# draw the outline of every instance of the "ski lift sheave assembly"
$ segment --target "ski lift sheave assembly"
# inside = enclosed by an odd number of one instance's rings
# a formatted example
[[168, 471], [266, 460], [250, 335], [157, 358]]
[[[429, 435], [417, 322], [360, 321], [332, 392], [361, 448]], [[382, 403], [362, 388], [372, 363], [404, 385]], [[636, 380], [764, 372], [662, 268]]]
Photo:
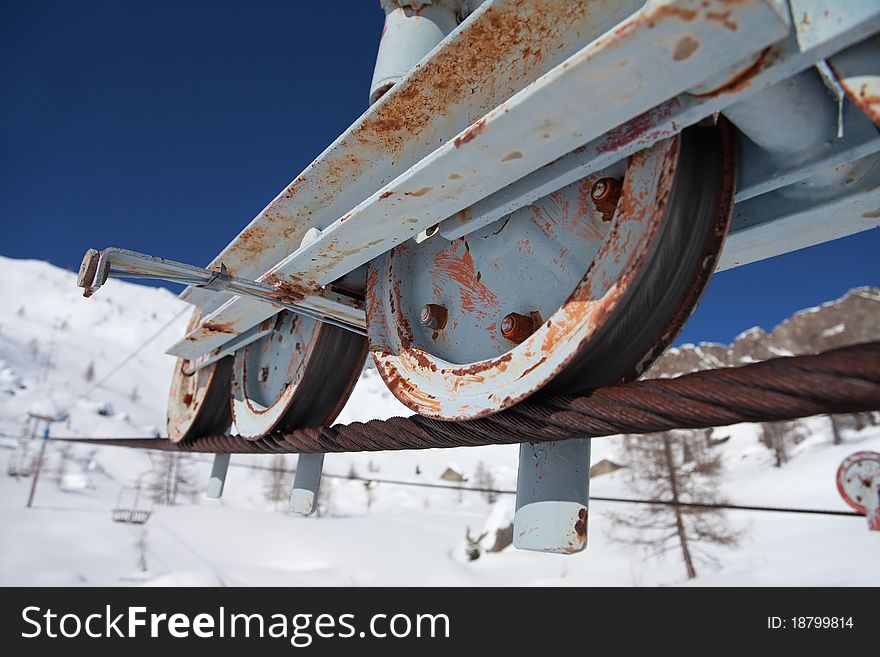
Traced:
[[[381, 2], [386, 14], [367, 111], [291, 183], [205, 268], [116, 248], [87, 252], [77, 281], [89, 297], [111, 276], [162, 279], [189, 285], [180, 297], [195, 307], [185, 335], [167, 350], [178, 359], [168, 404], [168, 438], [179, 442], [236, 429], [242, 439], [332, 423], [350, 394], [369, 352], [389, 390], [417, 415], [449, 422], [485, 417], [547, 393], [573, 394], [639, 377], [673, 340], [694, 309], [711, 274], [876, 227], [880, 217], [880, 0], [607, 0], [603, 2], [401, 0]], [[575, 553], [586, 545], [590, 437], [560, 443], [521, 444], [514, 545], [527, 549]], [[293, 499], [297, 511], [314, 511], [323, 456], [301, 455]], [[211, 494], [219, 497], [229, 455], [212, 472]]]

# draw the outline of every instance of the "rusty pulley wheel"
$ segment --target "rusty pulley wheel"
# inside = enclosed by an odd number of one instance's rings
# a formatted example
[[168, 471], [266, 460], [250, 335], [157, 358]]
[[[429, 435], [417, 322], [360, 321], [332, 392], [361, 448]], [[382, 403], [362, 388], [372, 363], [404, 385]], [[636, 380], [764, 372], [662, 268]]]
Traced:
[[[224, 434], [229, 427], [231, 419], [229, 400], [229, 385], [232, 359], [228, 357], [201, 368], [190, 374], [184, 373], [185, 359], [177, 359], [173, 375], [167, 406], [167, 427], [169, 438], [174, 442], [205, 435]], [[201, 313], [197, 308], [188, 323], [187, 334], [198, 325]]]
[[301, 428], [321, 426], [332, 423], [349, 397], [363, 367], [367, 349], [365, 338], [322, 322], [283, 310], [275, 318], [271, 332], [237, 352], [232, 370], [232, 413], [237, 433], [248, 439], [258, 438], [272, 431], [288, 431]]
[[419, 244], [409, 241], [370, 264], [367, 287], [367, 320], [371, 350], [379, 372], [397, 399], [419, 414], [445, 420], [476, 418], [504, 409], [540, 390], [573, 394], [638, 377], [675, 337], [699, 300], [720, 251], [732, 211], [735, 180], [728, 125], [695, 127], [544, 197], [497, 222], [451, 242], [437, 235]]

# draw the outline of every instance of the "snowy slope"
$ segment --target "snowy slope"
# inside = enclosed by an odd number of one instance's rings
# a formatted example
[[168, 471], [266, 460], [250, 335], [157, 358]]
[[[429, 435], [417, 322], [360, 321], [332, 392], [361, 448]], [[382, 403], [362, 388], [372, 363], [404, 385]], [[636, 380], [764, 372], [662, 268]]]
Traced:
[[[246, 466], [269, 466], [272, 457], [235, 456], [223, 500], [182, 500], [178, 507], [156, 506], [148, 523], [142, 526], [113, 523], [109, 514], [122, 490], [155, 465], [155, 455], [128, 449], [73, 446], [59, 476], [63, 445], [50, 443], [34, 509], [23, 508], [31, 480], [5, 476], [6, 465], [21, 456], [18, 439], [29, 411], [68, 418], [53, 425], [52, 436], [144, 436], [163, 431], [165, 397], [172, 363], [162, 350], [184, 330], [185, 314], [105, 383], [90, 389], [185, 306], [168, 292], [113, 280], [90, 301], [78, 295], [73, 274], [40, 262], [0, 259], [5, 275], [0, 287], [6, 313], [0, 317], [0, 434], [0, 562], [0, 585], [182, 585], [456, 585], [618, 585], [683, 584], [684, 571], [676, 552], [659, 561], [609, 539], [607, 514], [621, 507], [596, 501], [591, 506], [588, 550], [572, 557], [526, 553], [510, 549], [466, 560], [464, 535], [505, 525], [513, 509], [510, 495], [491, 506], [480, 494], [376, 484], [368, 494], [362, 482], [327, 478], [322, 487], [329, 492], [329, 512], [320, 518], [298, 518], [263, 496], [269, 473]], [[698, 564], [698, 584], [880, 584], [880, 572], [866, 566], [876, 559], [880, 536], [869, 534], [862, 519], [729, 512], [730, 523], [746, 532], [737, 549], [711, 549], [720, 566]], [[880, 449], [880, 428], [845, 432], [842, 446], [832, 446], [826, 417], [803, 422], [810, 436], [796, 447], [787, 466], [774, 469], [770, 452], [757, 442], [755, 426], [740, 425], [715, 432], [732, 438], [721, 446], [726, 468], [724, 493], [732, 502], [846, 509], [834, 486], [834, 474], [841, 459], [856, 449]], [[325, 472], [343, 476], [353, 469], [358, 475], [434, 483], [451, 463], [472, 479], [479, 462], [491, 472], [496, 486], [509, 489], [515, 486], [516, 446], [327, 456]], [[407, 413], [387, 391], [374, 370], [366, 370], [339, 421], [364, 420]], [[625, 470], [594, 478], [594, 495], [627, 496]], [[616, 438], [595, 440], [592, 460], [619, 459]], [[186, 466], [196, 481], [205, 482], [209, 468], [206, 456], [192, 456]], [[92, 383], [84, 379], [91, 363], [96, 376]]]

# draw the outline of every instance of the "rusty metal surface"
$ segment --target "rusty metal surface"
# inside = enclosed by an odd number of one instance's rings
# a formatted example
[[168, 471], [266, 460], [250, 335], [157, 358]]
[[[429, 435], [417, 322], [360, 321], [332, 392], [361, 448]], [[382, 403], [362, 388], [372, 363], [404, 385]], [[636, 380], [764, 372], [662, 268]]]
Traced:
[[231, 398], [233, 420], [239, 434], [248, 438], [257, 438], [271, 431], [284, 431], [303, 426], [321, 426], [334, 420], [348, 399], [364, 364], [367, 347], [365, 338], [336, 327], [285, 311], [276, 317], [272, 333], [236, 352], [232, 372]]
[[[464, 419], [484, 415], [513, 404], [543, 386], [575, 356], [579, 345], [589, 340], [613, 312], [653, 249], [665, 214], [678, 159], [679, 140], [673, 139], [636, 154], [628, 165], [620, 211], [614, 224], [606, 226], [588, 198], [595, 180], [587, 178], [513, 214], [500, 232], [489, 230], [452, 242], [439, 239], [416, 246], [407, 242], [370, 266], [367, 289], [368, 330], [374, 360], [381, 376], [397, 399], [421, 415], [445, 419]], [[413, 317], [426, 293], [430, 302], [443, 303], [452, 313], [445, 330], [421, 331]], [[537, 309], [546, 320], [511, 337], [504, 335], [504, 323], [511, 310], [526, 315]]]
[[[294, 250], [309, 227], [325, 228], [436, 148], [437, 144], [448, 141], [483, 115], [638, 9], [643, 0], [580, 0], [562, 3], [551, 0], [495, 0], [486, 2], [405, 79], [393, 87], [297, 177], [210, 263], [213, 268], [223, 262], [235, 276], [257, 278]], [[187, 289], [182, 297], [211, 311], [220, 305], [197, 290]]]
[[[308, 287], [332, 283], [337, 278], [570, 151], [573, 145], [596, 138], [689, 88], [719, 70], [725, 57], [741, 58], [784, 36], [789, 27], [766, 0], [744, 0], [732, 6], [719, 0], [651, 0], [643, 9], [582, 49], [470, 125], [451, 140], [440, 144], [435, 150], [323, 229], [319, 237], [274, 265], [270, 273], [289, 277]], [[226, 311], [240, 320], [238, 332], [265, 318], [238, 307], [254, 303], [234, 299]], [[180, 348], [208, 350], [218, 346], [223, 337], [198, 330]], [[728, 8], [739, 29], [749, 31], [748, 40], [708, 16], [718, 8]], [[675, 59], [676, 45], [684, 38], [700, 38], [700, 48], [686, 58]], [[656, 56], [641, 59], [636, 54], [649, 47]], [[229, 318], [219, 314], [215, 319], [227, 326]], [[195, 358], [199, 353], [175, 353]], [[325, 188], [334, 189], [329, 180]]]
[[[231, 417], [228, 395], [231, 367], [231, 358], [226, 358], [207, 365], [190, 374], [185, 373], [186, 360], [177, 358], [172, 379], [167, 406], [166, 426], [171, 441], [176, 442], [191, 436], [214, 432], [224, 432], [229, 428]], [[200, 311], [195, 309], [189, 322], [189, 327], [196, 325], [200, 319]]]
[[[851, 9], [817, 7], [817, 0], [792, 0], [796, 24], [787, 37], [770, 46], [756, 67], [732, 86], [724, 86], [715, 94], [699, 96], [689, 93], [683, 93], [624, 123], [602, 136], [576, 148], [564, 156], [479, 201], [470, 207], [441, 223], [441, 234], [453, 240], [505, 216], [513, 210], [600, 169], [615, 161], [679, 132], [683, 128], [723, 110], [815, 65], [831, 55], [861, 41], [880, 30], [880, 4], [869, 2], [854, 3]], [[794, 165], [781, 176], [776, 176], [763, 187], [771, 190], [810, 175], [810, 170], [800, 174]], [[787, 252], [783, 242], [776, 245], [776, 253]], [[867, 229], [854, 225], [845, 234]], [[861, 155], [877, 149], [863, 149]], [[833, 167], [837, 163], [821, 163]], [[751, 179], [753, 189], [757, 181]]]
[[829, 59], [828, 63], [849, 98], [875, 125], [880, 126], [880, 37], [875, 36]]
[[166, 450], [217, 453], [306, 453], [397, 450], [537, 442], [607, 436], [622, 433], [648, 433], [680, 428], [704, 428], [746, 422], [776, 421], [830, 413], [852, 413], [880, 409], [880, 341], [833, 350], [817, 355], [779, 358], [740, 367], [697, 372], [670, 379], [654, 379], [600, 388], [581, 396], [556, 396], [525, 402], [488, 418], [461, 422], [443, 422], [417, 416], [295, 431], [284, 435], [269, 435], [252, 442], [236, 436], [209, 436], [177, 443], [162, 439], [65, 439], [80, 442]]
[[[607, 173], [597, 173], [510, 215], [500, 228], [489, 227], [456, 241], [437, 240], [416, 247], [408, 243], [371, 265], [367, 294], [368, 328], [376, 367], [391, 390], [403, 403], [421, 415], [447, 420], [472, 419], [505, 409], [546, 386], [571, 393], [632, 378], [640, 374], [676, 335], [697, 303], [720, 252], [732, 208], [735, 179], [728, 127], [692, 129], [684, 135], [681, 157], [678, 138], [658, 144], [630, 158], [614, 223], [608, 224], [592, 202], [592, 189]], [[425, 301], [446, 305], [450, 312], [447, 330], [423, 331], [414, 315]], [[505, 321], [521, 317], [522, 331], [505, 330]], [[526, 321], [536, 308], [536, 321]]]

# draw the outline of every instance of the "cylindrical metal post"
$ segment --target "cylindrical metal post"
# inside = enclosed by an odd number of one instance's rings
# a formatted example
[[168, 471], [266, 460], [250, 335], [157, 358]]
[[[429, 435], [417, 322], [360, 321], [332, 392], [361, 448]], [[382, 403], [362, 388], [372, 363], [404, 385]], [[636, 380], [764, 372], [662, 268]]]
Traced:
[[571, 554], [586, 548], [590, 465], [590, 439], [576, 439], [567, 441], [535, 444], [523, 443], [520, 448], [514, 523], [514, 546], [520, 549]]
[[754, 142], [776, 160], [796, 161], [824, 148], [838, 137], [838, 108], [835, 100], [815, 69], [808, 69], [798, 75], [780, 82], [753, 96], [724, 109], [723, 114]]
[[211, 473], [207, 487], [206, 496], [213, 499], [218, 499], [222, 496], [230, 460], [230, 454], [215, 454]]
[[430, 3], [419, 0], [382, 0], [381, 4], [386, 13], [386, 17], [378, 52], [370, 92], [370, 104], [374, 103], [406, 74], [456, 27], [458, 22], [456, 6], [463, 4], [456, 0], [436, 0]]
[[290, 500], [291, 510], [302, 515], [310, 515], [317, 510], [317, 500], [321, 479], [324, 457], [324, 453], [315, 453], [313, 454], [302, 454], [298, 456], [293, 488]]

